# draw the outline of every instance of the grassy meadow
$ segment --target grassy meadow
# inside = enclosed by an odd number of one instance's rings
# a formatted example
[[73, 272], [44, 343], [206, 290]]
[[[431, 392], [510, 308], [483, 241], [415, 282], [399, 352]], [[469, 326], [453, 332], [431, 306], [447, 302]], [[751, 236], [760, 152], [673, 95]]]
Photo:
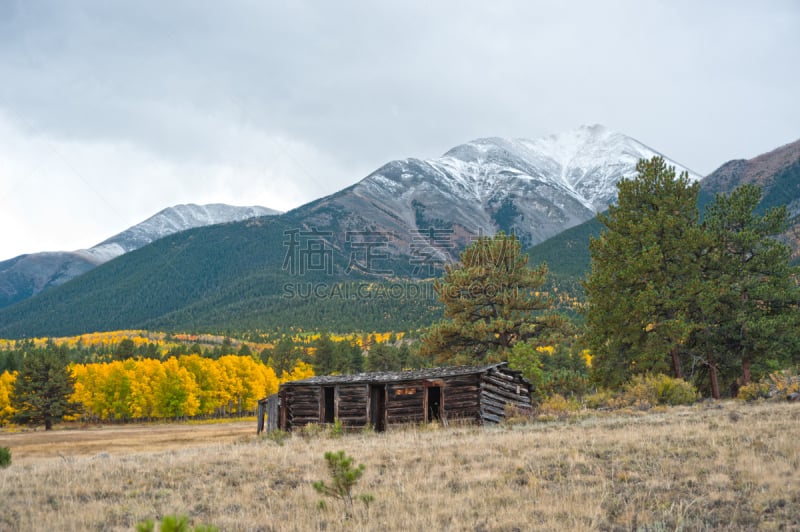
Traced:
[[[408, 427], [380, 434], [360, 433], [336, 437], [325, 432], [296, 434], [282, 440], [255, 435], [255, 422], [202, 425], [133, 425], [44, 431], [0, 432], [0, 446], [11, 447], [13, 464], [0, 472], [0, 530], [133, 530], [138, 522], [171, 514], [187, 514], [193, 524], [214, 524], [222, 530], [503, 530], [800, 530], [800, 404], [723, 402], [640, 412], [583, 414], [560, 421], [479, 428], [474, 426]], [[354, 518], [346, 520], [337, 501], [327, 500], [323, 508], [311, 482], [329, 479], [323, 452], [342, 449], [367, 468], [354, 493], [372, 493], [374, 500], [368, 507], [357, 501]]]

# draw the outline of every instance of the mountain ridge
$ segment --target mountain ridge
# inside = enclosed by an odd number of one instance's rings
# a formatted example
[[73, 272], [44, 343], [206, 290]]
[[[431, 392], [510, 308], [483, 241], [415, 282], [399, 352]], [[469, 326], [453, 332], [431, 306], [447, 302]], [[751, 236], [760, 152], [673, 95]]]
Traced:
[[[400, 254], [409, 252], [408, 243], [415, 232], [437, 226], [452, 232], [458, 248], [478, 234], [492, 234], [500, 230], [514, 232], [527, 247], [541, 242], [563, 230], [582, 223], [606, 208], [616, 198], [616, 183], [623, 178], [634, 176], [637, 160], [661, 154], [634, 139], [599, 125], [595, 125], [537, 139], [507, 139], [496, 137], [477, 139], [452, 148], [440, 157], [433, 159], [406, 158], [388, 162], [360, 181], [336, 193], [292, 210], [287, 214], [310, 227], [325, 228], [341, 234], [369, 226], [396, 236], [393, 246]], [[692, 180], [700, 180], [700, 176], [665, 156], [668, 163], [688, 172]], [[438, 249], [441, 254], [451, 260], [456, 257], [446, 249]]]
[[[72, 281], [0, 311], [0, 335], [25, 336], [126, 328], [152, 328], [214, 331], [235, 328], [296, 327], [329, 328], [355, 322], [366, 328], [389, 322], [394, 329], [416, 328], [442, 311], [431, 291], [402, 293], [405, 281], [415, 284], [435, 276], [476, 236], [502, 230], [518, 234], [526, 247], [596, 216], [596, 211], [614, 198], [618, 180], [634, 176], [637, 161], [658, 154], [634, 139], [599, 126], [588, 126], [546, 139], [480, 139], [456, 146], [435, 160], [409, 159], [388, 162], [355, 184], [281, 215], [198, 228], [172, 235], [117, 258]], [[341, 297], [331, 288], [343, 283], [359, 285], [358, 298]], [[382, 283], [398, 285], [398, 298], [391, 291], [371, 290]], [[302, 262], [314, 254], [324, 269]], [[366, 257], [367, 268], [350, 270]], [[369, 253], [379, 264], [369, 268]]]
[[255, 206], [240, 207], [221, 204], [198, 205], [194, 204], [180, 204], [163, 209], [154, 215], [90, 248], [72, 251], [50, 251], [25, 254], [0, 262], [0, 309], [38, 294], [47, 289], [60, 285], [93, 269], [101, 264], [167, 236], [195, 227], [245, 220], [255, 216], [275, 215], [280, 212], [265, 207]]
[[[698, 205], [701, 215], [717, 194], [729, 194], [738, 186], [749, 183], [761, 186], [763, 195], [757, 211], [762, 213], [772, 207], [786, 205], [789, 216], [789, 227], [779, 238], [792, 248], [792, 259], [794, 263], [800, 262], [800, 139], [749, 159], [735, 159], [724, 163], [700, 182]], [[547, 262], [554, 274], [562, 278], [577, 279], [585, 275], [590, 270], [589, 238], [598, 236], [604, 227], [595, 218], [567, 230], [531, 248], [529, 252], [533, 262]]]

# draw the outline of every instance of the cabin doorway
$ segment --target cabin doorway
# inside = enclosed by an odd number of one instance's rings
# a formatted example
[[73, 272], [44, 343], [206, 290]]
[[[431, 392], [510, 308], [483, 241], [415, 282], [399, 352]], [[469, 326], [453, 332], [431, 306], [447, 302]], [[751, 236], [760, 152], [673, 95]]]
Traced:
[[426, 388], [426, 403], [427, 407], [426, 412], [426, 422], [440, 421], [442, 412], [441, 390], [441, 386], [431, 386]]
[[333, 424], [335, 421], [335, 387], [329, 386], [323, 388], [323, 405], [322, 422], [328, 424]]
[[376, 432], [381, 432], [385, 430], [386, 426], [386, 385], [369, 385], [370, 401], [370, 423]]

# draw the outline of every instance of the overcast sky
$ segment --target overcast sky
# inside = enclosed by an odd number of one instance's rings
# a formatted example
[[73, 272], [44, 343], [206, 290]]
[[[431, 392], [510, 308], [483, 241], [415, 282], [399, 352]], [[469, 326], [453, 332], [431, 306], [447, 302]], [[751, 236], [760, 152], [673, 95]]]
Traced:
[[27, 252], [87, 248], [173, 204], [222, 202], [287, 210], [354, 183], [389, 160], [408, 157], [431, 158], [473, 138], [492, 136], [536, 137], [598, 123], [631, 136], [705, 176], [727, 160], [751, 157], [800, 138], [800, 2], [795, 0], [754, 2], [720, 1], [415, 1], [166, 1], [0, 0], [0, 261]]

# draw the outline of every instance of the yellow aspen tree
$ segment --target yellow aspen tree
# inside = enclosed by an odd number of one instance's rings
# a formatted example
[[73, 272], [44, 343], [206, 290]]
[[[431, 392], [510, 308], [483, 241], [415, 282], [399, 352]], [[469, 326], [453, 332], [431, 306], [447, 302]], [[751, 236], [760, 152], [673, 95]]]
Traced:
[[0, 376], [0, 426], [4, 426], [8, 423], [15, 412], [10, 403], [10, 398], [17, 372], [12, 372], [4, 371]]
[[310, 364], [302, 361], [298, 361], [293, 369], [291, 373], [283, 372], [278, 382], [281, 383], [309, 378], [315, 375], [313, 368]]

